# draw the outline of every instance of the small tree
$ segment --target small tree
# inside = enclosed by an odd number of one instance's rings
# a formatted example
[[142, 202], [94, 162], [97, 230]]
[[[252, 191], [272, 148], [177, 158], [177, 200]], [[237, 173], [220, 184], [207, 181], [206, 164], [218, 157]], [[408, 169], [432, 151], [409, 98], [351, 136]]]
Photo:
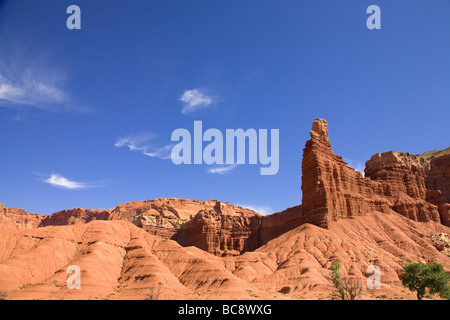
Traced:
[[159, 281], [157, 290], [155, 292], [155, 288], [154, 284], [150, 289], [150, 292], [147, 296], [147, 300], [158, 300], [159, 297], [161, 293], [161, 289], [162, 283], [160, 282]]
[[418, 263], [413, 263], [409, 262], [403, 266], [404, 272], [400, 277], [403, 285], [405, 287], [412, 291], [416, 291], [418, 300], [421, 300], [425, 296], [427, 288], [430, 295], [439, 294], [442, 298], [450, 300], [450, 288], [448, 284], [450, 280], [450, 275], [444, 272], [443, 265], [438, 263], [428, 264], [422, 262]]
[[338, 262], [334, 262], [330, 267], [331, 273], [330, 277], [327, 279], [331, 282], [333, 289], [332, 298], [336, 299], [347, 300], [354, 300], [361, 297], [362, 291], [362, 287], [361, 283], [359, 279], [351, 278], [342, 278], [342, 277], [339, 271], [342, 265]]

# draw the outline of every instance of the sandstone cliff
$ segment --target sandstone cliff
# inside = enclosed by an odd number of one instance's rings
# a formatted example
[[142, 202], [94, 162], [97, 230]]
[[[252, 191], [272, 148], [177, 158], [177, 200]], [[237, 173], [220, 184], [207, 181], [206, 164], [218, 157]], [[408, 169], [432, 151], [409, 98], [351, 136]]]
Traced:
[[94, 220], [107, 220], [111, 211], [110, 209], [96, 209], [74, 208], [76, 209], [64, 210], [60, 211], [44, 217], [39, 224], [39, 227], [43, 227], [53, 225], [53, 226], [62, 225], [69, 225], [83, 223], [87, 223]]
[[259, 246], [263, 245], [283, 234], [291, 230], [296, 228], [304, 223], [304, 218], [302, 214], [302, 206], [298, 205], [287, 209], [280, 212], [274, 213], [263, 217], [260, 228], [259, 233]]
[[262, 216], [255, 211], [215, 200], [204, 201], [172, 198], [160, 198], [150, 201], [138, 201], [119, 205], [110, 213], [109, 220], [128, 220], [152, 234], [176, 241], [183, 246], [195, 246], [205, 251], [219, 256], [232, 255], [238, 255], [245, 251], [257, 249], [258, 245], [258, 232], [260, 227]]
[[373, 212], [390, 213], [390, 202], [383, 197], [382, 184], [363, 177], [361, 173], [347, 166], [340, 156], [335, 155], [331, 148], [331, 144], [329, 139], [327, 122], [322, 119], [316, 119], [310, 132], [311, 139], [307, 142], [303, 151], [302, 172], [302, 209], [305, 223], [310, 223], [327, 228], [330, 222], [345, 218], [351, 218]]
[[184, 246], [195, 246], [201, 249], [218, 256], [237, 255], [247, 251], [252, 251], [256, 249], [259, 244], [258, 240], [259, 230], [261, 223], [261, 216], [256, 214], [235, 213], [231, 215], [210, 210], [202, 210], [195, 215], [193, 219], [183, 225], [174, 238], [179, 243]]
[[450, 147], [437, 153], [430, 159], [430, 164], [426, 171], [426, 184], [428, 191], [427, 197], [428, 201], [438, 206], [441, 218], [441, 222], [450, 227], [450, 153]]
[[13, 208], [9, 208], [4, 205], [0, 203], [0, 229], [4, 228], [19, 229], [28, 229], [37, 227], [45, 216], [28, 212], [22, 209]]
[[379, 153], [372, 156], [370, 160], [366, 162], [365, 175], [373, 180], [381, 182], [382, 186], [382, 195], [389, 200], [392, 209], [400, 214], [416, 221], [430, 221], [440, 222], [440, 215], [437, 206], [426, 201], [427, 190], [425, 182], [425, 172], [429, 166], [429, 162], [421, 157], [406, 153], [392, 152]]
[[[426, 172], [430, 171], [430, 162], [424, 158], [407, 153], [393, 152], [377, 153], [366, 162], [365, 176], [349, 167], [340, 156], [335, 155], [331, 148], [326, 121], [322, 119], [318, 119], [313, 122], [313, 127], [310, 133], [312, 139], [307, 142], [304, 150], [302, 168], [303, 173], [302, 180], [303, 198], [302, 202], [304, 221], [323, 227], [328, 227], [330, 221], [336, 221], [343, 218], [352, 218], [372, 212], [378, 212], [388, 214], [393, 211], [413, 220], [424, 222], [431, 221], [447, 223], [448, 215], [445, 211], [447, 207], [444, 203], [430, 203], [426, 182]], [[442, 207], [441, 213], [438, 206]]]

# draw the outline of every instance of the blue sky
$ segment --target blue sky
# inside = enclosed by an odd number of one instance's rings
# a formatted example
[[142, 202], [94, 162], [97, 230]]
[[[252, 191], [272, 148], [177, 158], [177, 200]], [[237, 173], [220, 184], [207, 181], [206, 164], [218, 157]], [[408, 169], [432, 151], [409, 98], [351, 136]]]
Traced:
[[[112, 208], [118, 203], [164, 197], [216, 199], [259, 209], [262, 213], [275, 212], [301, 203], [301, 156], [313, 119], [321, 117], [328, 121], [333, 150], [355, 167], [361, 167], [374, 153], [395, 150], [414, 154], [449, 147], [448, 121], [450, 114], [450, 4], [449, 0], [393, 1], [335, 0], [331, 1], [205, 0], [155, 1], [7, 0], [0, 3], [0, 204], [45, 214], [73, 207]], [[209, 165], [175, 165], [165, 156], [172, 131], [178, 128], [193, 130], [194, 120], [202, 120], [204, 129], [280, 129], [280, 166], [277, 175], [263, 176], [259, 174], [260, 165], [239, 165], [224, 173]], [[381, 7], [381, 30], [368, 30], [366, 8], [373, 3]], [[67, 6], [75, 4], [81, 8], [81, 30], [67, 30]]]

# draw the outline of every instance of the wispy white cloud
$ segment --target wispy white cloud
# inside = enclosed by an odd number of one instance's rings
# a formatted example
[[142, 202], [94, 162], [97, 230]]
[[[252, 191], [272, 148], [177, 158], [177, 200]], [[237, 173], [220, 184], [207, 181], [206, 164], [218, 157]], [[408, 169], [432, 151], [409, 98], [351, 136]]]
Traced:
[[4, 50], [0, 50], [0, 107], [28, 109], [35, 108], [48, 111], [68, 111], [85, 112], [89, 111], [87, 108], [81, 107], [74, 102], [69, 92], [65, 86], [66, 80], [66, 74], [62, 68], [53, 63], [48, 63], [46, 58], [40, 57], [35, 55], [31, 58], [15, 51], [15, 55], [5, 53]]
[[347, 158], [343, 158], [343, 159], [347, 164], [350, 167], [356, 170], [357, 171], [361, 172], [364, 177], [364, 174], [365, 164], [362, 162], [358, 160], [354, 160]]
[[155, 147], [151, 145], [150, 141], [154, 139], [156, 136], [152, 134], [146, 133], [141, 134], [123, 137], [117, 140], [115, 144], [116, 147], [128, 147], [130, 151], [139, 151], [143, 154], [152, 158], [169, 159], [171, 158], [171, 151], [174, 145], [170, 144], [162, 147]]
[[259, 213], [263, 215], [267, 215], [273, 213], [273, 209], [271, 207], [267, 206], [258, 206], [241, 204], [237, 204], [237, 206], [238, 206], [250, 209]]
[[228, 173], [235, 169], [237, 166], [237, 164], [235, 164], [231, 165], [223, 166], [211, 168], [207, 170], [208, 173], [219, 174], [223, 175], [224, 174]]
[[212, 105], [215, 102], [216, 98], [208, 95], [201, 89], [194, 89], [190, 90], [185, 90], [183, 95], [178, 99], [184, 103], [181, 113], [185, 114], [190, 114], [207, 107]]
[[49, 178], [45, 179], [44, 182], [50, 184], [55, 187], [72, 190], [79, 189], [100, 188], [105, 186], [105, 185], [93, 182], [79, 182], [70, 180], [56, 173], [52, 173]]
[[0, 70], [0, 104], [9, 107], [23, 106], [36, 107], [46, 109], [52, 109], [54, 105], [68, 100], [67, 94], [61, 89], [56, 86], [52, 81], [48, 82], [42, 78], [42, 76], [28, 69], [25, 74], [18, 75], [15, 79], [7, 78]]
[[147, 133], [142, 133], [144, 134], [126, 136], [118, 139], [115, 144], [116, 147], [121, 147], [125, 146], [129, 148], [131, 152], [132, 151], [142, 151], [144, 148], [146, 143], [154, 138], [155, 136], [151, 134]]

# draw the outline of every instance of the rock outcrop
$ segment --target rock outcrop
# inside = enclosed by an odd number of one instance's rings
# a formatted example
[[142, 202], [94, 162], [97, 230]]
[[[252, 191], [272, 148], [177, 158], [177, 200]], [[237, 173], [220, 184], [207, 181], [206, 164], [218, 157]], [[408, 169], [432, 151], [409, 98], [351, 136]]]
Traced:
[[431, 158], [429, 167], [425, 170], [426, 178], [426, 184], [428, 191], [427, 196], [427, 200], [437, 206], [440, 214], [442, 224], [450, 226], [450, 154], [448, 154], [450, 148], [447, 148], [444, 153], [448, 153], [440, 156]]
[[263, 245], [283, 234], [291, 230], [296, 228], [304, 223], [304, 219], [302, 213], [302, 206], [298, 205], [287, 209], [280, 212], [274, 213], [263, 217], [261, 225], [259, 232], [259, 246]]
[[173, 239], [184, 246], [195, 246], [205, 251], [218, 256], [239, 255], [244, 252], [255, 250], [259, 244], [258, 238], [262, 217], [256, 214], [245, 212], [235, 212], [231, 214], [218, 212], [214, 210], [202, 210], [196, 214], [193, 218], [181, 227], [180, 230]]
[[441, 222], [442, 224], [450, 227], [450, 205], [447, 201], [443, 196], [441, 191], [439, 190], [427, 190], [426, 201], [433, 204], [437, 206], [440, 216]]
[[427, 191], [425, 180], [425, 172], [429, 166], [429, 162], [421, 157], [407, 153], [392, 152], [378, 153], [371, 157], [366, 163], [365, 176], [382, 184], [382, 196], [389, 200], [392, 209], [400, 214], [416, 221], [430, 221], [441, 222], [440, 215], [437, 206], [426, 201]]
[[430, 162], [429, 170], [426, 171], [426, 185], [429, 190], [440, 190], [444, 199], [448, 203], [450, 203], [450, 153], [442, 156], [431, 159]]
[[261, 223], [262, 216], [255, 211], [215, 200], [204, 201], [173, 198], [160, 198], [150, 201], [138, 201], [119, 205], [110, 213], [109, 220], [127, 220], [142, 228], [151, 234], [174, 240], [183, 246], [195, 246], [205, 251], [219, 256], [238, 255], [245, 251], [257, 249], [258, 245], [258, 234]]
[[137, 226], [142, 228], [151, 234], [174, 240], [183, 246], [194, 246], [218, 256], [238, 255], [248, 251], [252, 251], [280, 235], [297, 227], [303, 223], [303, 218], [300, 205], [271, 215], [263, 216], [252, 210], [216, 200], [205, 201], [173, 198], [159, 198], [154, 200], [138, 201], [118, 205], [110, 214], [108, 220], [125, 220], [130, 221]]
[[373, 212], [390, 213], [390, 203], [383, 197], [382, 184], [363, 177], [362, 173], [355, 170], [347, 165], [340, 156], [335, 155], [331, 148], [328, 132], [327, 122], [322, 119], [316, 119], [310, 132], [311, 139], [307, 142], [303, 151], [302, 172], [302, 210], [305, 223], [311, 223], [321, 227], [327, 228], [331, 221], [336, 221], [343, 218], [351, 218]]
[[44, 217], [40, 223], [39, 222], [39, 227], [51, 226], [66, 225], [70, 225], [82, 223], [87, 223], [94, 220], [108, 220], [109, 215], [112, 210], [108, 209], [93, 209], [77, 208], [72, 209], [60, 211]]
[[28, 212], [22, 209], [14, 208], [7, 208], [4, 204], [0, 204], [0, 229], [4, 228], [11, 229], [29, 229], [37, 227], [45, 216], [33, 213]]
[[335, 155], [331, 149], [326, 120], [318, 119], [314, 121], [312, 131], [310, 132], [311, 138], [306, 144], [304, 151], [302, 167], [303, 174], [302, 181], [303, 200], [302, 202], [304, 221], [323, 227], [328, 227], [330, 221], [336, 221], [343, 218], [351, 218], [373, 212], [389, 213], [393, 211], [413, 220], [423, 222], [431, 221], [440, 222], [449, 218], [445, 211], [447, 207], [443, 203], [441, 213], [437, 203], [432, 203], [427, 200], [426, 172], [430, 170], [430, 163], [422, 157], [407, 153], [393, 152], [377, 153], [366, 162], [365, 176], [349, 167], [340, 156]]

